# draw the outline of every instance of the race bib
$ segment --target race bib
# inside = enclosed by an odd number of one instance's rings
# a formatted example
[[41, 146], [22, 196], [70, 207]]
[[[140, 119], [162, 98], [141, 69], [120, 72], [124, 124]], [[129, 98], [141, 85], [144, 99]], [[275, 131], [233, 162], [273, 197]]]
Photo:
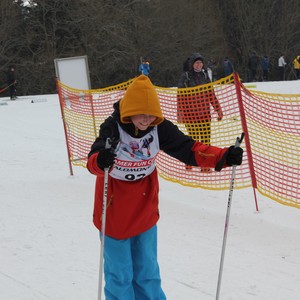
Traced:
[[157, 126], [153, 127], [153, 130], [141, 138], [133, 138], [127, 133], [118, 125], [120, 134], [120, 141], [115, 150], [116, 156], [113, 167], [109, 174], [112, 177], [120, 180], [131, 181], [139, 180], [140, 179], [151, 174], [155, 168], [155, 158], [159, 151], [159, 142], [157, 130]]

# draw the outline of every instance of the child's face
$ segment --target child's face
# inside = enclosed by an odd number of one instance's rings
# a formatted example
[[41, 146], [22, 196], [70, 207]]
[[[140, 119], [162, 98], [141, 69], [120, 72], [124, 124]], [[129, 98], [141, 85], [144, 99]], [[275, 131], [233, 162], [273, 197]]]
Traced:
[[136, 128], [138, 128], [140, 130], [146, 130], [149, 126], [156, 118], [155, 116], [143, 114], [139, 114], [141, 115], [136, 115], [131, 117], [131, 119]]

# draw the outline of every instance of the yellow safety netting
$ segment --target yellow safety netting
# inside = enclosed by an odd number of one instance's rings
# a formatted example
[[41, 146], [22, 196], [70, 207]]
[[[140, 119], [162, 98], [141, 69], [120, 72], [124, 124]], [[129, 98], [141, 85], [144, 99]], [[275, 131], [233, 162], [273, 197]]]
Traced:
[[[234, 144], [237, 137], [245, 131], [244, 157], [243, 164], [236, 169], [235, 188], [243, 188], [252, 186], [266, 196], [283, 204], [300, 208], [300, 186], [299, 182], [300, 172], [300, 155], [298, 149], [300, 149], [300, 95], [283, 95], [255, 92], [251, 92], [244, 87], [239, 80], [238, 75], [234, 74], [213, 83], [192, 88], [172, 88], [156, 87], [164, 116], [178, 126], [183, 132], [212, 145], [223, 147], [227, 147]], [[113, 103], [121, 99], [132, 79], [121, 84], [102, 89], [80, 90], [70, 88], [57, 80], [57, 84], [65, 129], [71, 164], [85, 167], [90, 148], [98, 134], [100, 124], [113, 112]], [[193, 187], [216, 190], [228, 189], [231, 173], [231, 167], [218, 172], [203, 173], [200, 168], [187, 169], [184, 164], [161, 152], [156, 161], [158, 171], [161, 177], [174, 182]], [[223, 112], [223, 119], [219, 122], [217, 112], [220, 107]], [[201, 123], [203, 134], [199, 134], [199, 123]], [[212, 104], [204, 104], [208, 98]]]
[[244, 87], [242, 96], [247, 125], [247, 131], [249, 135], [249, 141], [251, 154], [253, 158], [253, 162], [252, 171], [255, 177], [257, 190], [266, 196], [283, 204], [300, 208], [300, 126], [300, 95], [291, 95], [264, 93], [256, 91], [249, 92]]

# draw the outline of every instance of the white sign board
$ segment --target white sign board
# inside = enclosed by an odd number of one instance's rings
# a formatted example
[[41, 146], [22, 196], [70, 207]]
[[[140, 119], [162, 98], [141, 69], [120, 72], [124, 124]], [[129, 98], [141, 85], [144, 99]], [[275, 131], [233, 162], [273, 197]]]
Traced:
[[88, 90], [90, 89], [90, 81], [88, 64], [87, 60], [87, 56], [77, 56], [79, 57], [74, 57], [55, 59], [54, 60], [56, 75], [57, 78], [64, 84], [75, 89]]

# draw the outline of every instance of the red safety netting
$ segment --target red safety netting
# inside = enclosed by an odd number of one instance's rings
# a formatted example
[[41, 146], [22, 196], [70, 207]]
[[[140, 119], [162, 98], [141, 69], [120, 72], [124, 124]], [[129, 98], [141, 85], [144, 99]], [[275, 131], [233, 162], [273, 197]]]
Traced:
[[[213, 83], [192, 88], [172, 88], [156, 87], [164, 116], [178, 126], [183, 132], [204, 143], [222, 147], [227, 147], [234, 144], [237, 137], [245, 132], [245, 143], [241, 146], [245, 149], [243, 164], [236, 169], [235, 188], [242, 188], [252, 186], [263, 194], [281, 203], [300, 208], [299, 183], [299, 174], [300, 170], [298, 149], [300, 145], [300, 95], [280, 95], [255, 92], [251, 92], [242, 85], [237, 75], [234, 74]], [[85, 166], [90, 147], [97, 136], [100, 124], [113, 112], [113, 104], [121, 98], [132, 80], [121, 84], [103, 89], [85, 90], [76, 90], [57, 81], [59, 95], [71, 168], [75, 165]], [[160, 176], [168, 180], [192, 187], [198, 187], [217, 190], [228, 189], [231, 176], [231, 167], [218, 172], [212, 170], [205, 172], [198, 167], [188, 168], [182, 163], [162, 152], [157, 157], [157, 168]], [[223, 114], [222, 120], [218, 120], [221, 110]]]
[[253, 160], [252, 172], [255, 179], [257, 189], [263, 194], [281, 203], [300, 208], [300, 157], [299, 153], [300, 141], [300, 95], [283, 95], [258, 92], [250, 92], [242, 86], [242, 93], [243, 105], [246, 117], [246, 126], [249, 137], [248, 142], [251, 152]]

